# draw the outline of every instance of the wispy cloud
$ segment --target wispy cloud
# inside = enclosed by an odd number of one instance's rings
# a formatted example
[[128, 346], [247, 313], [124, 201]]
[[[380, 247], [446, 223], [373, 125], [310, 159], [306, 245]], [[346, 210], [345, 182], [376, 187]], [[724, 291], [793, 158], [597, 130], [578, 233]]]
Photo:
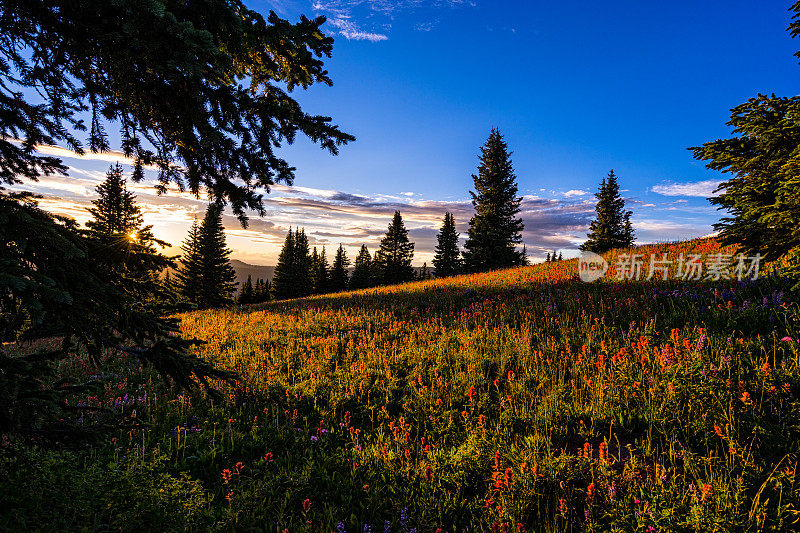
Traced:
[[649, 191], [666, 196], [712, 197], [716, 196], [720, 193], [714, 193], [715, 189], [719, 186], [720, 180], [702, 180], [704, 181], [677, 183], [668, 183], [652, 186]]
[[311, 4], [311, 9], [318, 14], [325, 15], [330, 25], [335, 28], [338, 34], [350, 40], [366, 40], [372, 42], [379, 42], [389, 39], [388, 32], [397, 18], [402, 13], [411, 14], [414, 19], [410, 24], [416, 31], [431, 31], [439, 22], [438, 14], [444, 9], [450, 9], [476, 5], [475, 1], [469, 0], [314, 0]]
[[562, 194], [566, 197], [576, 197], [588, 195], [591, 194], [587, 191], [583, 190], [569, 190], [563, 193]]
[[338, 29], [340, 34], [346, 38], [352, 40], [366, 40], [372, 42], [376, 42], [388, 40], [388, 38], [385, 34], [362, 31], [350, 18], [341, 17], [329, 19], [329, 23]]
[[[431, 262], [438, 232], [445, 212], [453, 213], [463, 244], [473, 211], [471, 200], [465, 197], [447, 200], [424, 199], [414, 191], [401, 191], [391, 194], [361, 194], [350, 191], [278, 184], [264, 197], [265, 217], [260, 218], [253, 214], [246, 229], [241, 227], [237, 218], [229, 212], [222, 218], [234, 258], [254, 264], [273, 265], [289, 227], [304, 227], [312, 246], [333, 248], [342, 243], [352, 258], [363, 243], [374, 251], [386, 230], [394, 211], [400, 211], [415, 245], [415, 265]], [[524, 195], [520, 208], [524, 225], [523, 240], [532, 259], [543, 258], [547, 251], [575, 249], [585, 238], [589, 223], [594, 216], [594, 198], [585, 190], [541, 191], [542, 195]], [[87, 210], [96, 195], [95, 187], [104, 179], [107, 160], [85, 162], [68, 150], [44, 148], [70, 160], [70, 176], [48, 176], [35, 183], [29, 182], [14, 188], [30, 190], [45, 196], [40, 205], [50, 211], [69, 216], [84, 224], [89, 218]], [[174, 244], [169, 253], [177, 253], [193, 219], [202, 217], [207, 204], [188, 193], [170, 189], [168, 194], [159, 196], [153, 188], [155, 172], [145, 171], [145, 181], [129, 184], [129, 188], [137, 195], [146, 224], [153, 224], [155, 235]], [[655, 219], [656, 212], [651, 211], [650, 220], [636, 220], [634, 224], [640, 242], [691, 237], [711, 231], [711, 226], [700, 220], [681, 219], [679, 223]], [[120, 161], [127, 173], [132, 169], [129, 163]], [[669, 209], [681, 198], [661, 207]], [[691, 218], [688, 207], [680, 207]]]

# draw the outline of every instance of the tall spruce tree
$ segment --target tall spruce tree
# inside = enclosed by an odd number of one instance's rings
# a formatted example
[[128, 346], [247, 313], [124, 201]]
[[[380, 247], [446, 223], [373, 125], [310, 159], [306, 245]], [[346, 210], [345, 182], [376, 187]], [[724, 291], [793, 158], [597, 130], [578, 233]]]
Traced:
[[346, 254], [345, 250], [341, 244], [340, 245], [335, 256], [330, 273], [329, 288], [331, 292], [340, 292], [346, 290], [348, 285], [348, 268], [350, 264], [350, 261]]
[[287, 234], [276, 265], [273, 276], [271, 291], [275, 299], [281, 300], [298, 297], [295, 264], [295, 235], [291, 228], [290, 228]]
[[[734, 135], [727, 139], [718, 139], [690, 149], [696, 159], [706, 162], [707, 168], [729, 174], [728, 179], [720, 184], [709, 201], [719, 209], [728, 212], [714, 227], [719, 232], [718, 239], [724, 244], [736, 246], [740, 252], [753, 256], [758, 254], [771, 260], [786, 256], [782, 271], [800, 279], [800, 233], [797, 228], [800, 217], [800, 162], [797, 151], [800, 144], [800, 97], [757, 94], [746, 102], [733, 108], [728, 123]], [[791, 6], [793, 20], [788, 29], [792, 37], [800, 37], [800, 0]], [[800, 58], [800, 51], [794, 55]]]
[[200, 276], [201, 280], [200, 293], [198, 304], [204, 308], [225, 306], [231, 302], [236, 289], [236, 273], [229, 259], [231, 251], [227, 246], [222, 219], [222, 204], [214, 203], [207, 208], [206, 214], [200, 226], [198, 235], [200, 259]]
[[310, 269], [313, 288], [312, 289], [312, 293], [316, 293], [316, 280], [317, 272], [319, 265], [319, 254], [316, 247], [313, 247], [310, 260]]
[[620, 196], [617, 178], [612, 169], [606, 178], [602, 180], [599, 190], [595, 195], [597, 199], [596, 208], [596, 217], [590, 224], [590, 229], [587, 240], [580, 246], [581, 250], [594, 252], [600, 254], [615, 248], [625, 248], [632, 245], [635, 237], [630, 221], [631, 211], [626, 211], [624, 199]]
[[518, 189], [508, 147], [499, 130], [493, 129], [485, 144], [481, 149], [480, 163], [477, 175], [473, 175], [475, 191], [470, 192], [475, 213], [471, 220], [463, 255], [465, 269], [471, 272], [479, 272], [522, 265], [523, 261], [522, 253], [515, 246], [521, 242], [521, 233], [524, 226], [522, 221], [519, 217], [521, 200], [517, 195]]
[[414, 245], [408, 238], [408, 232], [404, 225], [402, 217], [399, 211], [395, 211], [393, 219], [388, 228], [387, 232], [381, 241], [380, 248], [373, 259], [381, 284], [395, 284], [413, 280], [416, 276], [411, 264], [413, 259]]
[[312, 270], [311, 257], [308, 240], [304, 228], [295, 231], [295, 244], [294, 255], [297, 289], [297, 297], [304, 297], [312, 294], [314, 287], [314, 273]]
[[315, 294], [323, 294], [329, 292], [329, 267], [325, 247], [323, 247], [319, 255], [316, 263], [316, 267], [314, 271], [314, 277], [313, 281]]
[[460, 273], [461, 267], [460, 253], [458, 247], [458, 240], [459, 236], [456, 230], [454, 216], [448, 212], [445, 215], [440, 231], [437, 237], [437, 244], [435, 248], [435, 255], [433, 261], [434, 270], [433, 274], [438, 278], [450, 276]]
[[350, 287], [353, 289], [363, 289], [373, 286], [375, 282], [374, 277], [374, 269], [371, 255], [366, 245], [362, 245], [359, 252], [354, 262], [354, 269], [350, 281]]
[[160, 271], [157, 246], [166, 247], [168, 243], [155, 238], [152, 232], [152, 226], [144, 226], [143, 218], [134, 194], [127, 190], [126, 179], [120, 166], [110, 167], [103, 182], [96, 187], [98, 198], [92, 201], [93, 207], [88, 209], [92, 217], [86, 224], [90, 235], [106, 249], [102, 259], [108, 269], [126, 277], [132, 283], [146, 280], [161, 284], [157, 292], [166, 288], [159, 279]]
[[290, 228], [279, 256], [272, 280], [271, 289], [274, 299], [288, 299], [308, 296], [313, 293], [315, 275], [313, 257], [309, 250], [308, 240], [303, 229], [296, 228], [293, 232]]
[[181, 297], [187, 301], [195, 304], [199, 303], [202, 281], [200, 247], [200, 228], [197, 219], [195, 218], [189, 230], [189, 232], [181, 247], [183, 253], [180, 259], [180, 265], [175, 275], [176, 281], [175, 283], [177, 291]]
[[134, 238], [143, 224], [143, 218], [134, 194], [127, 190], [127, 186], [122, 167], [118, 164], [109, 169], [103, 182], [95, 188], [99, 198], [92, 201], [93, 207], [88, 209], [94, 218], [85, 224], [91, 230], [99, 234], [110, 236], [121, 236]]

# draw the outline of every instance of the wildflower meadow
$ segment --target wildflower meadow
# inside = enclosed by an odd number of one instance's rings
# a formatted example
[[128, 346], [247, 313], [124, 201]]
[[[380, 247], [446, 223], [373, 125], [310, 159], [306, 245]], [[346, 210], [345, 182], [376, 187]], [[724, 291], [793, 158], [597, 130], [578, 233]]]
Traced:
[[[592, 284], [579, 281], [576, 259], [521, 268], [243, 307], [187, 313], [180, 318], [182, 335], [202, 341], [194, 350], [210, 363], [238, 374], [235, 384], [216, 383], [220, 396], [177, 394], [132, 356], [115, 365], [99, 395], [76, 395], [67, 423], [76, 425], [122, 414], [126, 423], [92, 446], [78, 444], [58, 450], [5, 440], [0, 468], [9, 481], [0, 488], [0, 505], [15, 512], [0, 515], [0, 529], [56, 531], [231, 530], [275, 532], [638, 531], [788, 531], [800, 527], [800, 403], [800, 329], [797, 294], [775, 268], [755, 280], [615, 280], [613, 274]], [[637, 247], [640, 255], [724, 252], [714, 239]], [[90, 376], [92, 365], [72, 359], [57, 370], [64, 374]]]

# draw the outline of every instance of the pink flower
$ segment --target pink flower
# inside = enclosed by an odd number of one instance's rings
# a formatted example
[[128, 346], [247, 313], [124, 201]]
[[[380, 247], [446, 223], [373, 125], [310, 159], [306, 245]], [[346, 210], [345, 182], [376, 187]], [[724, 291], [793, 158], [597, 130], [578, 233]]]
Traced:
[[792, 338], [787, 336], [786, 336], [782, 338], [781, 337], [780, 341], [785, 342], [792, 342]]

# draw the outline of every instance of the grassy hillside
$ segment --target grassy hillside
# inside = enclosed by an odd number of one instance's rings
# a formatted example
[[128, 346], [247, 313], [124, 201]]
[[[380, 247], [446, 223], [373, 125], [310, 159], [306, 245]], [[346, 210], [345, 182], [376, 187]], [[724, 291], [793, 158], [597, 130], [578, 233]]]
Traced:
[[[223, 386], [224, 402], [174, 395], [133, 361], [121, 364], [102, 395], [78, 399], [85, 407], [104, 406], [127, 414], [131, 426], [92, 448], [55, 452], [6, 444], [2, 467], [12, 482], [0, 491], [9, 513], [0, 518], [0, 527], [113, 530], [218, 528], [260, 531], [728, 531], [789, 530], [797, 527], [800, 490], [796, 474], [800, 440], [798, 299], [777, 276], [750, 282], [605, 281], [589, 284], [578, 281], [575, 260], [503, 271], [236, 309], [192, 313], [181, 317], [184, 335], [205, 340], [198, 353], [241, 376], [237, 386]], [[714, 239], [636, 249], [637, 254], [716, 253], [721, 249]], [[62, 372], [92, 372], [79, 364]]]

